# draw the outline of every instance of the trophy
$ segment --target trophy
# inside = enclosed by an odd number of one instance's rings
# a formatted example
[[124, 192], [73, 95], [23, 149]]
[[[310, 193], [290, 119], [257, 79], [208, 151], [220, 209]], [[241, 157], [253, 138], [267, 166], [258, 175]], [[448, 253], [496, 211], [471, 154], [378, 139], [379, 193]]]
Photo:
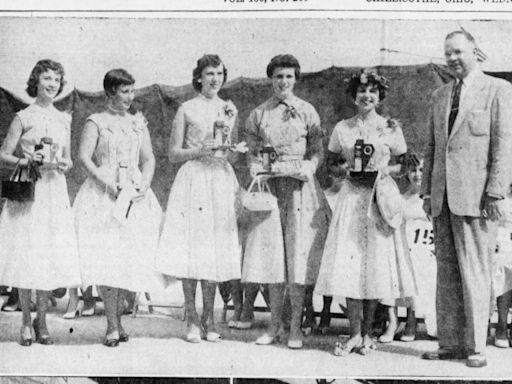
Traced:
[[220, 147], [231, 144], [230, 143], [229, 136], [230, 130], [228, 126], [221, 120], [218, 120], [214, 122], [213, 131], [213, 136], [216, 146]]

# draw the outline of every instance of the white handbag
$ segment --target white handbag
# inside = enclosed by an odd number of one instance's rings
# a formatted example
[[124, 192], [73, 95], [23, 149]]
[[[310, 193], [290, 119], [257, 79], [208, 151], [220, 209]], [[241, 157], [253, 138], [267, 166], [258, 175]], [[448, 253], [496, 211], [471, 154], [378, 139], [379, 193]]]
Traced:
[[256, 176], [252, 181], [248, 189], [242, 196], [242, 205], [247, 209], [251, 211], [271, 211], [278, 208], [277, 198], [271, 193], [270, 189], [266, 180], [262, 181], [260, 176]]

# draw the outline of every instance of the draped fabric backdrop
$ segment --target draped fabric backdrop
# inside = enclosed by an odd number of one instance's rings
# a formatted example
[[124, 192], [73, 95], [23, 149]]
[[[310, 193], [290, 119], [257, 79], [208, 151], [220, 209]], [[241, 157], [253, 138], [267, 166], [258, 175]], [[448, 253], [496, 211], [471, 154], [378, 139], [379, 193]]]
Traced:
[[[409, 147], [418, 153], [422, 152], [425, 139], [424, 135], [429, 97], [434, 90], [452, 78], [446, 67], [433, 64], [410, 66], [383, 66], [377, 68], [379, 72], [390, 80], [390, 89], [380, 108], [381, 114], [399, 119], [402, 123], [404, 134]], [[194, 96], [195, 92], [191, 85], [177, 87], [159, 84], [155, 84], [137, 90], [133, 108], [142, 112], [148, 121], [156, 163], [156, 169], [152, 187], [164, 209], [170, 188], [179, 165], [170, 164], [167, 159], [167, 152], [172, 120], [180, 104]], [[296, 84], [296, 94], [309, 102], [316, 108], [329, 135], [337, 122], [354, 114], [355, 108], [350, 97], [345, 93], [346, 81], [352, 73], [362, 70], [358, 67], [332, 67], [319, 72], [302, 74], [302, 79]], [[93, 93], [75, 89], [70, 93], [54, 103], [58, 109], [72, 114], [72, 157], [76, 159], [81, 131], [87, 116], [105, 109], [105, 96], [104, 91]], [[221, 98], [232, 99], [239, 111], [239, 132], [243, 126], [245, 120], [252, 109], [268, 98], [272, 92], [270, 79], [252, 79], [240, 77], [227, 83], [220, 93]], [[4, 138], [15, 113], [27, 105], [21, 99], [0, 87], [0, 141]], [[72, 201], [85, 177], [84, 172], [78, 167], [74, 167], [68, 176], [68, 187]], [[234, 166], [242, 186], [248, 183], [248, 173], [245, 166], [245, 160], [242, 155]], [[329, 182], [325, 168], [321, 168], [318, 173], [319, 179], [323, 186], [327, 186]], [[491, 74], [512, 81], [512, 72], [491, 73]], [[8, 176], [8, 171], [2, 170], [2, 177]], [[323, 142], [327, 146], [328, 138]]]

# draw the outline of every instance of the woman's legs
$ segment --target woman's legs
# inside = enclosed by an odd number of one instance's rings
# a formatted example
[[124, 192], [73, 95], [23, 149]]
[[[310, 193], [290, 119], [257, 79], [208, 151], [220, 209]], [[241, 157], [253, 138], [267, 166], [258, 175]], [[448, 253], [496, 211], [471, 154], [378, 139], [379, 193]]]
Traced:
[[33, 323], [34, 329], [36, 336], [37, 341], [42, 344], [49, 345], [54, 343], [50, 338], [46, 322], [46, 315], [48, 307], [48, 302], [50, 297], [51, 291], [37, 290], [36, 293], [36, 308], [37, 314], [35, 319]]
[[362, 345], [361, 324], [363, 301], [359, 299], [346, 298], [347, 310], [347, 316], [349, 320], [350, 334], [349, 340], [345, 343], [340, 342], [336, 342], [334, 350], [334, 354], [338, 356], [345, 356], [361, 347]]
[[182, 285], [184, 294], [185, 304], [185, 313], [187, 321], [188, 332], [186, 337], [187, 341], [197, 343], [201, 341], [201, 337], [199, 317], [196, 308], [195, 302], [196, 298], [197, 280], [189, 279], [182, 279]]
[[121, 319], [125, 311], [125, 301], [129, 295], [130, 291], [123, 289], [118, 289], [117, 304], [117, 308], [116, 312], [117, 316], [117, 320], [119, 336], [119, 340], [124, 342], [127, 341], [129, 336], [122, 326]]
[[301, 328], [302, 322], [302, 315], [303, 315], [306, 287], [300, 284], [290, 284], [288, 287], [289, 294], [291, 307], [291, 311], [290, 334], [288, 342], [288, 347], [294, 349], [302, 348], [303, 344], [303, 336]]
[[359, 350], [361, 354], [367, 354], [370, 350], [375, 348], [375, 345], [373, 341], [373, 324], [374, 320], [375, 312], [378, 302], [377, 300], [369, 299], [365, 299], [363, 302], [363, 320], [361, 333], [363, 337], [363, 348]]
[[256, 344], [264, 345], [273, 343], [276, 338], [278, 337], [281, 326], [281, 320], [284, 298], [285, 289], [285, 285], [281, 283], [277, 284], [268, 284], [269, 290], [271, 313], [271, 323], [270, 327], [266, 333], [256, 340]]
[[332, 296], [323, 296], [323, 307], [320, 316], [320, 320], [319, 329], [321, 333], [325, 333], [329, 327], [330, 326], [331, 316], [330, 310], [333, 299]]
[[31, 313], [30, 309], [31, 301], [31, 289], [19, 289], [18, 292], [22, 313], [22, 325], [20, 333], [20, 344], [23, 346], [30, 346], [32, 342], [31, 330], [32, 326], [31, 321]]
[[78, 289], [76, 288], [70, 288], [69, 290], [68, 288], [69, 298], [67, 308], [65, 313], [62, 317], [66, 319], [71, 319], [75, 317], [78, 308], [79, 300], [78, 293]]
[[107, 330], [104, 344], [107, 346], [117, 346], [119, 342], [119, 333], [118, 310], [118, 303], [119, 289], [114, 287], [106, 286], [99, 286], [98, 289], [104, 303], [105, 313], [107, 321]]
[[495, 332], [495, 345], [499, 347], [509, 347], [507, 322], [509, 310], [511, 303], [512, 295], [512, 291], [508, 291], [502, 295], [497, 298], [498, 320]]
[[220, 341], [220, 335], [216, 331], [214, 320], [214, 302], [216, 293], [217, 283], [213, 281], [201, 280], [201, 284], [203, 300], [203, 312], [201, 318], [201, 323], [206, 333], [207, 341]]
[[240, 321], [241, 315], [243, 308], [243, 289], [241, 280], [230, 280], [230, 290], [234, 308], [234, 312], [232, 318], [228, 322], [228, 327], [236, 327], [236, 323]]
[[244, 296], [242, 312], [240, 318], [237, 328], [242, 329], [247, 329], [251, 326], [254, 316], [254, 304], [258, 294], [259, 290], [259, 284], [255, 283], [243, 283], [244, 291]]
[[304, 308], [304, 323], [302, 324], [302, 328], [304, 335], [308, 336], [312, 333], [313, 329], [316, 325], [313, 304], [313, 297], [314, 285], [308, 285], [305, 287]]
[[95, 297], [93, 295], [92, 291], [93, 287], [92, 286], [88, 286], [86, 290], [82, 291], [82, 295], [84, 303], [83, 314], [85, 316], [92, 316], [94, 313], [96, 301]]
[[412, 341], [415, 339], [416, 329], [416, 318], [415, 311], [412, 306], [407, 308], [407, 314], [406, 325], [403, 333], [400, 338], [401, 341]]
[[[387, 327], [385, 331], [379, 338], [379, 342], [385, 343], [389, 343], [393, 341], [396, 332], [398, 328], [398, 323], [397, 310], [396, 306], [388, 306], [387, 304], [388, 322]], [[373, 319], [372, 322], [373, 324]]]

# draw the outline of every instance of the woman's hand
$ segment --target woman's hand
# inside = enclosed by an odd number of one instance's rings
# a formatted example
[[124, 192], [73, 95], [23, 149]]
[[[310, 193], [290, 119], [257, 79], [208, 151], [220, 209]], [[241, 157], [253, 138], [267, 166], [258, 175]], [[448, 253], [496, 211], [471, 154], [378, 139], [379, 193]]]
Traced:
[[301, 163], [301, 167], [299, 172], [300, 176], [305, 177], [309, 180], [310, 179], [312, 179], [316, 172], [316, 162], [315, 162], [311, 160], [303, 160]]
[[118, 184], [113, 182], [109, 182], [105, 184], [105, 187], [106, 191], [110, 196], [112, 198], [115, 200], [119, 194], [119, 193], [121, 189], [118, 185]]
[[70, 168], [71, 170], [72, 165], [71, 161], [67, 159], [58, 159], [57, 166], [57, 170], [60, 174], [64, 174], [69, 171]]
[[348, 174], [350, 170], [348, 162], [343, 162], [345, 163], [335, 165], [331, 165], [330, 169], [329, 169], [331, 174], [336, 177], [341, 178], [346, 177]]
[[138, 202], [144, 199], [149, 188], [149, 185], [144, 184], [146, 183], [141, 183], [140, 185], [136, 185], [135, 188], [135, 189], [137, 193], [132, 199], [133, 203]]
[[200, 157], [205, 156], [209, 156], [213, 155], [214, 148], [216, 147], [216, 143], [213, 139], [209, 139], [204, 141], [202, 146], [199, 150], [199, 155]]
[[41, 149], [36, 151], [34, 151], [30, 156], [30, 161], [37, 163], [41, 165], [42, 165], [44, 159], [44, 155]]
[[254, 162], [250, 164], [250, 168], [249, 169], [251, 178], [255, 178], [258, 174], [265, 171], [262, 164], [258, 162]]

